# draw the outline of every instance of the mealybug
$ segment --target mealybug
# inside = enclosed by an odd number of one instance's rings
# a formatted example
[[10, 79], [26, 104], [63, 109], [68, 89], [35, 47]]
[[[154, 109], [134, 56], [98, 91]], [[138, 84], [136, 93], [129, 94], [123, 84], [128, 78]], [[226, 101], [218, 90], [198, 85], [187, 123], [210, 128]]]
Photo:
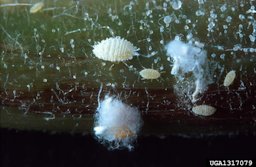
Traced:
[[216, 111], [216, 108], [209, 105], [207, 105], [203, 104], [203, 105], [194, 106], [192, 109], [192, 112], [196, 114], [196, 115], [205, 116], [209, 116], [213, 115]]
[[39, 11], [43, 8], [44, 4], [43, 2], [37, 2], [39, 3], [35, 3], [30, 9], [30, 13], [35, 13]]
[[228, 86], [230, 86], [233, 82], [236, 76], [236, 74], [234, 70], [233, 70], [229, 72], [228, 72], [224, 80], [224, 81], [223, 85], [227, 87]]
[[94, 55], [100, 59], [113, 62], [119, 62], [128, 60], [132, 59], [134, 55], [138, 55], [137, 51], [139, 50], [130, 42], [118, 36], [116, 37], [114, 37], [108, 38], [93, 46], [93, 51]]
[[161, 74], [157, 70], [151, 69], [144, 69], [139, 72], [140, 76], [144, 79], [155, 79], [159, 78]]

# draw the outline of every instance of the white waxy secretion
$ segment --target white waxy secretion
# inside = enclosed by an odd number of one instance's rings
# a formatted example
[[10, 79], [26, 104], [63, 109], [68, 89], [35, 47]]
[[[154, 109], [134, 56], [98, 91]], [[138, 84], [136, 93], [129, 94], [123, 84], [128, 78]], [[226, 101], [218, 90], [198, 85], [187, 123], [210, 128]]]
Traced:
[[196, 114], [196, 115], [205, 116], [209, 116], [213, 115], [216, 111], [216, 108], [209, 105], [204, 105], [204, 104], [202, 105], [195, 106], [192, 108], [192, 112]]
[[128, 105], [124, 103], [120, 100], [116, 98], [107, 96], [104, 100], [100, 103], [95, 116], [95, 123], [94, 132], [99, 141], [103, 143], [108, 145], [110, 149], [126, 148], [131, 149], [133, 148], [133, 143], [137, 136], [140, 130], [142, 123], [141, 115], [137, 108]]
[[139, 72], [140, 76], [144, 79], [156, 79], [160, 77], [160, 73], [156, 70], [152, 69], [144, 69]]
[[170, 42], [166, 45], [167, 55], [173, 59], [173, 64], [171, 72], [171, 74], [175, 76], [182, 82], [184, 82], [185, 77], [186, 79], [186, 74], [191, 72], [193, 73], [193, 77], [195, 81], [195, 89], [192, 95], [192, 102], [194, 102], [198, 100], [198, 96], [204, 92], [207, 88], [208, 84], [212, 83], [212, 77], [209, 72], [208, 62], [207, 55], [206, 51], [202, 48], [204, 44], [198, 42], [194, 45], [190, 43], [186, 43], [182, 42], [178, 36], [174, 40]]
[[30, 9], [30, 13], [35, 13], [39, 11], [43, 8], [44, 4], [43, 2], [39, 2], [37, 3], [36, 3], [33, 5], [32, 6]]
[[119, 62], [128, 60], [132, 59], [134, 55], [138, 55], [137, 51], [139, 50], [130, 42], [118, 36], [116, 37], [114, 37], [108, 38], [93, 46], [93, 51], [94, 55], [100, 59], [113, 62]]
[[236, 74], [234, 70], [233, 70], [229, 72], [228, 72], [224, 80], [224, 81], [223, 85], [227, 87], [228, 86], [230, 86], [233, 82], [236, 76]]

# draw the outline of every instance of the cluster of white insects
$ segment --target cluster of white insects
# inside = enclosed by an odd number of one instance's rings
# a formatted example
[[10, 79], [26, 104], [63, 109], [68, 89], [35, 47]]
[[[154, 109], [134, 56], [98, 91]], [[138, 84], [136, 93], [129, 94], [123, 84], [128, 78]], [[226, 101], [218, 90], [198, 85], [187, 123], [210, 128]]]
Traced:
[[[120, 100], [112, 97], [106, 97], [103, 101], [99, 103], [99, 107], [96, 114], [96, 121], [94, 130], [98, 139], [103, 142], [111, 143], [110, 148], [126, 147], [131, 150], [133, 143], [141, 127], [141, 120], [139, 112], [136, 108], [131, 107]], [[193, 72], [196, 79], [195, 84], [195, 90], [193, 94], [194, 99], [198, 94], [203, 92], [206, 88], [207, 84], [203, 77], [204, 71], [202, 67], [207, 63], [206, 58], [206, 53], [200, 48], [182, 42], [176, 39], [176, 40], [170, 42], [166, 47], [168, 56], [171, 56], [174, 60], [174, 65], [171, 73], [174, 75], [178, 75], [178, 73], [182, 73]], [[119, 37], [114, 37], [108, 38], [98, 43], [93, 46], [93, 52], [96, 57], [103, 60], [113, 62], [121, 62], [131, 60], [134, 55], [138, 55], [138, 49], [130, 42], [118, 36]], [[200, 116], [211, 116], [216, 112], [216, 108], [209, 105], [203, 104], [201, 105], [196, 105], [191, 109], [193, 114]], [[158, 79], [161, 75], [159, 71], [152, 68], [145, 68], [138, 73], [144, 80], [151, 80]], [[223, 85], [227, 87], [231, 85], [235, 78], [235, 71], [230, 71], [225, 78]]]
[[[114, 97], [106, 96], [104, 100], [100, 101], [95, 117], [95, 124], [94, 131], [97, 138], [104, 143], [110, 144], [109, 148], [113, 149], [123, 147], [130, 149], [132, 149], [132, 144], [135, 140], [142, 126], [142, 121], [140, 113], [136, 107], [131, 107], [130, 105], [126, 104], [119, 99]], [[203, 66], [207, 63], [206, 52], [200, 47], [195, 46], [190, 43], [185, 43], [179, 40], [174, 40], [166, 45], [167, 55], [173, 60], [173, 64], [171, 74], [177, 77], [177, 78], [188, 73], [192, 73], [195, 79], [194, 82], [195, 88], [192, 95], [192, 100], [193, 106], [191, 110], [195, 115], [202, 116], [211, 116], [216, 112], [216, 108], [206, 104], [198, 105], [194, 105], [194, 102], [198, 100], [198, 95], [203, 93], [207, 89], [207, 85], [209, 84], [203, 76], [204, 74]], [[92, 51], [96, 57], [102, 60], [115, 63], [128, 61], [133, 59], [134, 56], [138, 56], [139, 49], [126, 39], [125, 39], [118, 36], [105, 39], [95, 44]], [[153, 68], [144, 68], [138, 72], [138, 73], [142, 80], [156, 80], [161, 77], [161, 72]], [[223, 85], [228, 88], [234, 81], [237, 73], [233, 70], [228, 72], [224, 80]], [[24, 4], [31, 6], [29, 12], [32, 14], [36, 13], [42, 10], [44, 6], [44, 2], [39, 2], [34, 4]], [[177, 10], [181, 8], [182, 4], [181, 0], [175, 0], [171, 3], [174, 10]], [[169, 25], [172, 17], [168, 16], [164, 18], [164, 22]], [[212, 31], [214, 22], [212, 20], [207, 28]], [[198, 0], [199, 4], [203, 4], [205, 1]], [[47, 82], [46, 78], [43, 82]], [[255, 13], [255, 10], [251, 11]]]
[[[133, 148], [132, 144], [136, 138], [139, 132], [142, 122], [139, 111], [134, 107], [132, 107], [124, 103], [119, 99], [107, 96], [103, 101], [99, 103], [95, 119], [95, 126], [94, 131], [97, 138], [103, 143], [108, 144], [110, 149], [121, 148], [125, 147], [126, 148], [131, 149]], [[122, 62], [133, 59], [133, 56], [138, 55], [138, 49], [130, 42], [118, 36], [114, 37], [108, 38], [98, 43], [93, 46], [93, 52], [96, 57], [103, 60], [113, 62]], [[144, 79], [151, 80], [160, 78], [161, 73], [154, 69], [146, 68], [139, 72], [139, 75]]]
[[[138, 55], [138, 51], [139, 49], [135, 47], [132, 43], [118, 36], [117, 37], [113, 37], [105, 39], [93, 46], [93, 51], [94, 55], [100, 59], [107, 61], [114, 62], [121, 62], [129, 60], [131, 60], [133, 57]], [[143, 80], [144, 79], [148, 79], [150, 80], [157, 79], [161, 76], [160, 72], [154, 69], [151, 68], [142, 69], [139, 73]]]
[[[122, 101], [112, 97], [106, 97], [100, 104], [96, 114], [96, 121], [94, 130], [97, 137], [103, 142], [112, 143], [109, 148], [127, 147], [129, 150], [133, 147], [132, 145], [142, 125], [139, 111], [135, 108], [133, 108], [128, 105], [123, 103]], [[166, 45], [167, 55], [171, 57], [174, 61], [174, 63], [171, 74], [179, 77], [189, 72], [192, 72], [195, 78], [195, 89], [192, 98], [192, 102], [195, 102], [198, 94], [206, 90], [208, 84], [204, 77], [204, 72], [203, 67], [207, 62], [206, 52], [201, 48], [184, 43], [176, 39]], [[93, 46], [93, 52], [96, 57], [103, 60], [113, 62], [122, 62], [130, 60], [135, 56], [138, 56], [138, 49], [130, 42], [118, 36], [119, 37], [114, 37], [108, 38], [98, 43]], [[202, 116], [211, 116], [216, 112], [216, 108], [206, 104], [192, 106], [191, 110], [195, 115]], [[144, 68], [139, 73], [143, 80], [153, 80], [157, 79], [162, 75], [159, 71], [152, 68]], [[236, 76], [235, 70], [231, 70], [225, 77], [223, 84], [226, 87], [230, 86], [233, 82]]]

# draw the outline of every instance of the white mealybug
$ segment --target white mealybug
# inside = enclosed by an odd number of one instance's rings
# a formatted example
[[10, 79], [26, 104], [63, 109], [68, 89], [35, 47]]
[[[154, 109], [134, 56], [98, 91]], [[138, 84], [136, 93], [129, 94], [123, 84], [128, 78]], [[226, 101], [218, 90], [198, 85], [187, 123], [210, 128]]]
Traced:
[[139, 73], [143, 80], [144, 79], [152, 79], [150, 80], [155, 79], [156, 79], [160, 77], [161, 73], [154, 69], [144, 69], [139, 72]]
[[113, 62], [119, 62], [128, 60], [132, 59], [134, 55], [138, 55], [137, 51], [139, 50], [130, 42], [118, 36], [116, 37], [114, 37], [108, 38], [93, 46], [93, 51], [94, 55], [100, 59]]
[[233, 70], [229, 72], [228, 72], [224, 80], [224, 81], [223, 85], [227, 87], [231, 85], [233, 82], [236, 76], [236, 74], [234, 70]]
[[216, 108], [209, 105], [204, 105], [204, 104], [202, 105], [195, 106], [192, 108], [192, 112], [196, 114], [196, 115], [205, 116], [209, 116], [213, 115], [216, 111]]
[[44, 4], [43, 2], [39, 2], [37, 3], [36, 3], [33, 5], [32, 6], [30, 9], [30, 13], [35, 13], [39, 11], [43, 8]]
[[128, 148], [130, 151], [133, 147], [133, 143], [137, 136], [142, 124], [142, 121], [140, 113], [137, 108], [129, 106], [116, 98], [112, 97], [106, 96], [104, 100], [100, 103], [95, 116], [95, 124], [94, 131], [96, 136], [102, 143], [107, 145], [109, 149], [113, 149]]

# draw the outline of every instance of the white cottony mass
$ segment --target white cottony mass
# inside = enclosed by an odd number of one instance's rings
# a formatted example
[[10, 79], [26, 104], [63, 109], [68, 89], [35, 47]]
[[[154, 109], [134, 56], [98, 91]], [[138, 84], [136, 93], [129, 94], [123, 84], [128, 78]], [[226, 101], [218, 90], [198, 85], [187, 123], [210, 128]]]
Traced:
[[208, 68], [206, 51], [199, 47], [193, 46], [192, 44], [186, 43], [183, 42], [178, 39], [176, 39], [166, 44], [167, 55], [171, 57], [173, 61], [173, 66], [171, 72], [171, 74], [176, 76], [178, 79], [183, 80], [186, 73], [192, 72], [195, 81], [194, 86], [195, 84], [195, 89], [193, 94], [192, 95], [192, 101], [196, 101], [197, 97], [199, 93], [203, 93], [206, 89], [209, 82], [211, 82], [208, 77]]
[[95, 121], [94, 132], [99, 141], [107, 145], [109, 149], [113, 149], [128, 148], [129, 150], [133, 148], [133, 143], [137, 137], [138, 133], [140, 130], [142, 123], [141, 115], [137, 108], [129, 106], [118, 99], [113, 97], [106, 96], [104, 100], [100, 102], [100, 103], [95, 116]]
[[200, 48], [192, 46], [191, 44], [187, 44], [179, 40], [176, 39], [168, 43], [166, 47], [168, 56], [170, 56], [173, 60], [174, 62], [171, 74], [176, 75], [180, 75], [177, 73], [185, 74], [183, 73], [194, 72], [196, 76], [197, 75], [200, 73], [201, 66], [205, 64], [206, 60], [206, 52]]

